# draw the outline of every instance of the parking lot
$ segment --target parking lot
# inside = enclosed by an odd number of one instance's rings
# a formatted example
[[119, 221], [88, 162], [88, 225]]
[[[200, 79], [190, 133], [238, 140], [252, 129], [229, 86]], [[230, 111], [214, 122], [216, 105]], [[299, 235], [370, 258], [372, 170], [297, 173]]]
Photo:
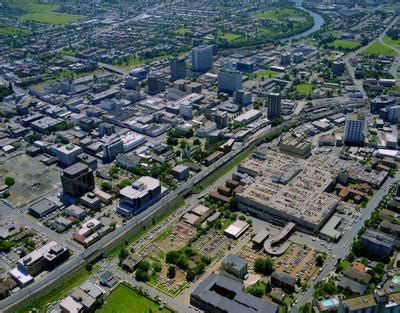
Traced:
[[285, 273], [295, 278], [300, 278], [302, 284], [310, 281], [318, 268], [316, 265], [316, 259], [318, 252], [308, 247], [304, 247], [296, 244], [292, 244], [288, 249], [283, 256], [279, 257], [275, 262], [275, 271]]
[[193, 248], [201, 253], [206, 255], [213, 260], [217, 258], [223, 256], [224, 252], [228, 250], [231, 245], [232, 247], [233, 240], [223, 235], [216, 229], [212, 229], [202, 236], [193, 244]]

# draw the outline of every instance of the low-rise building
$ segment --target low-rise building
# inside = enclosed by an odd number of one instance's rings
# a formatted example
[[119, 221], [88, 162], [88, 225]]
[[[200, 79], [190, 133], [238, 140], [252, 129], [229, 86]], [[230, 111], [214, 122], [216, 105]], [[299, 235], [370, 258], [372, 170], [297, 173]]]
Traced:
[[248, 266], [247, 261], [240, 257], [232, 254], [230, 254], [222, 260], [221, 266], [221, 270], [240, 279], [244, 279], [248, 272]]
[[367, 229], [360, 238], [360, 241], [367, 254], [381, 258], [388, 257], [393, 251], [396, 240], [392, 237], [382, 232], [371, 229]]
[[177, 179], [183, 181], [181, 180], [186, 180], [189, 176], [189, 168], [186, 166], [179, 164], [180, 165], [176, 165], [171, 171], [171, 174]]
[[53, 268], [59, 264], [64, 261], [69, 257], [69, 253], [68, 249], [58, 243], [54, 241], [52, 241], [37, 249], [33, 251], [22, 258], [17, 262], [17, 268], [25, 273], [27, 273], [32, 276], [35, 276], [45, 270], [49, 270]]
[[311, 154], [311, 143], [307, 138], [305, 134], [300, 135], [288, 136], [287, 136], [280, 141], [279, 143], [279, 147], [280, 151], [298, 157], [304, 158], [304, 159], [310, 156]]
[[47, 199], [43, 199], [33, 204], [29, 207], [29, 213], [33, 216], [37, 218], [41, 218], [53, 212], [58, 209], [57, 205], [51, 201]]
[[59, 163], [63, 165], [64, 166], [69, 166], [73, 164], [77, 161], [76, 157], [83, 152], [82, 148], [76, 145], [72, 144], [68, 144], [60, 147], [53, 147], [52, 150], [54, 154], [57, 158]]
[[76, 217], [74, 218], [80, 219], [86, 216], [86, 211], [74, 204], [69, 206], [65, 209], [65, 213], [69, 216]]
[[196, 287], [190, 296], [190, 303], [194, 306], [206, 312], [216, 312], [220, 313], [225, 312], [233, 312], [248, 313], [265, 312], [272, 313], [276, 312], [277, 308], [275, 304], [261, 300], [261, 299], [246, 293], [243, 290], [243, 286], [241, 283], [224, 276], [215, 274], [211, 274]]

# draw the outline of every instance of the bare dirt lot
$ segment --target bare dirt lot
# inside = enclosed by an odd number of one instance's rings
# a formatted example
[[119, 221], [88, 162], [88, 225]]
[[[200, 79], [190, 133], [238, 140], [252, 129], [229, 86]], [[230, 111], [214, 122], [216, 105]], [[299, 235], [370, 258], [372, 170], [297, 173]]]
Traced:
[[33, 158], [25, 154], [21, 154], [10, 159], [0, 165], [0, 181], [4, 181], [5, 177], [9, 176], [15, 178], [15, 185], [10, 188], [11, 195], [7, 200], [11, 202], [16, 206], [21, 206], [29, 203], [39, 197], [60, 186], [61, 186], [60, 175], [58, 169], [55, 165], [47, 166], [40, 161], [40, 158]]

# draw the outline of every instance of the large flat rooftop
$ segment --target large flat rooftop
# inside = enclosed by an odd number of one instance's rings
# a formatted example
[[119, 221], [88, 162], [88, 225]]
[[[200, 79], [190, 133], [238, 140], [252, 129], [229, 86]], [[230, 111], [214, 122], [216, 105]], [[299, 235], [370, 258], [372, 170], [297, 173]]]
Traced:
[[246, 186], [243, 191], [237, 194], [239, 202], [245, 202], [249, 204], [257, 204], [258, 207], [266, 208], [269, 214], [281, 216], [286, 219], [300, 224], [304, 223], [312, 225], [313, 228], [320, 228], [325, 220], [329, 217], [337, 205], [339, 201], [337, 197], [324, 191], [331, 185], [336, 176], [327, 171], [318, 168], [314, 165], [302, 160], [298, 160], [285, 155], [273, 152], [268, 152], [264, 160], [250, 158], [241, 164], [241, 170], [245, 172], [250, 172], [259, 173], [252, 183]]

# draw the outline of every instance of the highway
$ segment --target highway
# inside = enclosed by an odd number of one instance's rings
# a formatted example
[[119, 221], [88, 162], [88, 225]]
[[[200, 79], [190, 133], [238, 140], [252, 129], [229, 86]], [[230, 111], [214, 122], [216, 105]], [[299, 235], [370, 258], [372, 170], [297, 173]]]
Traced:
[[370, 200], [358, 219], [353, 225], [342, 237], [338, 243], [332, 245], [332, 252], [328, 254], [325, 267], [316, 280], [311, 282], [307, 290], [303, 295], [299, 296], [297, 304], [291, 308], [290, 312], [297, 312], [299, 308], [311, 300], [313, 295], [315, 284], [325, 278], [335, 267], [338, 258], [344, 259], [349, 252], [353, 241], [364, 224], [364, 222], [368, 219], [379, 203], [388, 192], [391, 185], [400, 179], [400, 171], [398, 171], [394, 177], [389, 177], [377, 192]]

